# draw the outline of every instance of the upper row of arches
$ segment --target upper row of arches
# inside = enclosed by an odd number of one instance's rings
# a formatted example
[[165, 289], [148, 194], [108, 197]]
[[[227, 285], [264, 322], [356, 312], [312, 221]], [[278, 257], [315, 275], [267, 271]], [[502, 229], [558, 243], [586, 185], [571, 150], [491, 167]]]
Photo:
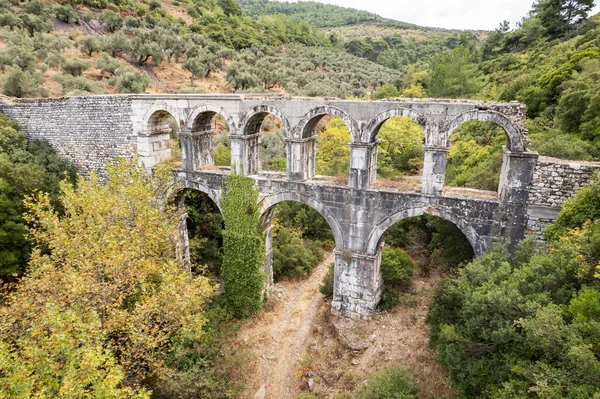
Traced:
[[506, 135], [508, 149], [513, 152], [521, 152], [526, 151], [526, 143], [522, 133], [515, 123], [506, 116], [498, 112], [490, 110], [469, 110], [440, 125], [439, 122], [430, 121], [426, 116], [412, 109], [404, 107], [394, 107], [381, 112], [376, 115], [369, 121], [361, 126], [355, 119], [346, 112], [334, 106], [326, 105], [315, 107], [306, 113], [295, 127], [291, 125], [289, 117], [277, 107], [267, 104], [254, 106], [245, 111], [241, 116], [238, 123], [224, 108], [214, 105], [207, 104], [196, 107], [186, 116], [182, 110], [173, 107], [165, 103], [156, 103], [146, 113], [143, 118], [148, 135], [161, 128], [167, 123], [169, 114], [178, 122], [179, 127], [190, 132], [199, 132], [210, 130], [215, 117], [219, 115], [223, 117], [229, 129], [233, 134], [248, 135], [259, 133], [261, 125], [270, 114], [280, 120], [289, 139], [307, 139], [314, 135], [316, 128], [324, 117], [330, 116], [337, 117], [344, 121], [349, 130], [352, 143], [372, 143], [376, 141], [380, 128], [387, 120], [397, 117], [409, 118], [421, 126], [425, 133], [425, 145], [447, 147], [450, 135], [460, 125], [470, 120], [489, 121], [494, 122], [502, 128]]

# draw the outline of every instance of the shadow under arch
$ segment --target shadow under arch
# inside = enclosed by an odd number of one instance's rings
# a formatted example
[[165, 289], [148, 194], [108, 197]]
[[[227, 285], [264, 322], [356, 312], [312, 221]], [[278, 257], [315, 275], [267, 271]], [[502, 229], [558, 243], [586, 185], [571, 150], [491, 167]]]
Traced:
[[260, 202], [259, 207], [261, 218], [262, 218], [266, 215], [278, 204], [285, 201], [293, 201], [302, 203], [316, 210], [327, 222], [333, 232], [336, 248], [344, 248], [344, 234], [336, 218], [327, 207], [320, 202], [306, 195], [295, 192], [280, 192], [266, 197]]
[[219, 210], [222, 215], [222, 209], [220, 204], [221, 194], [220, 190], [215, 190], [210, 188], [204, 184], [186, 179], [176, 181], [178, 182], [170, 188], [171, 193], [177, 195], [181, 193], [186, 189], [190, 189], [206, 194], [213, 202]]
[[314, 131], [321, 119], [328, 115], [331, 115], [342, 119], [348, 128], [353, 142], [357, 142], [360, 141], [360, 129], [358, 123], [346, 112], [336, 107], [328, 105], [324, 105], [313, 108], [306, 113], [299, 122], [293, 135], [293, 138], [300, 139], [307, 138], [313, 135]]
[[266, 104], [260, 104], [262, 105], [257, 105], [250, 108], [241, 116], [239, 124], [240, 133], [244, 135], [259, 133], [263, 120], [270, 114], [280, 119], [284, 127], [286, 135], [289, 135], [291, 131], [289, 119], [286, 114], [276, 107]]
[[472, 226], [465, 224], [458, 219], [450, 215], [444, 214], [433, 209], [425, 207], [417, 207], [399, 211], [381, 220], [373, 229], [369, 235], [367, 243], [366, 253], [370, 255], [375, 255], [380, 242], [383, 236], [388, 229], [397, 222], [412, 217], [420, 216], [427, 214], [446, 220], [454, 224], [465, 236], [471, 245], [473, 252], [478, 256], [482, 256], [484, 249], [484, 244], [479, 235]]
[[168, 114], [174, 118], [177, 122], [180, 128], [183, 126], [185, 120], [183, 116], [179, 111], [179, 110], [163, 102], [153, 104], [148, 110], [144, 113], [143, 122], [144, 133], [150, 135], [152, 134], [153, 127], [156, 126], [160, 119], [164, 117]]
[[[236, 131], [237, 127], [233, 118], [221, 107], [209, 104], [205, 104], [196, 107], [191, 110], [187, 119], [186, 118], [185, 127], [190, 131], [200, 128], [199, 124], [205, 124], [207, 120], [210, 123], [215, 116], [219, 115], [223, 117], [228, 127], [233, 134]], [[201, 116], [205, 114], [205, 118]]]
[[526, 145], [525, 140], [515, 122], [499, 112], [488, 110], [472, 110], [463, 113], [454, 118], [450, 123], [445, 136], [443, 145], [447, 147], [450, 136], [460, 125], [471, 120], [488, 121], [493, 122], [499, 126], [505, 131], [507, 139], [507, 148], [513, 152], [522, 152], [526, 151]]
[[392, 118], [401, 117], [409, 118], [419, 125], [425, 133], [427, 122], [425, 116], [409, 108], [403, 107], [394, 107], [381, 112], [371, 119], [364, 127], [361, 138], [362, 142], [369, 143], [373, 142], [376, 138], [380, 129], [386, 121]]

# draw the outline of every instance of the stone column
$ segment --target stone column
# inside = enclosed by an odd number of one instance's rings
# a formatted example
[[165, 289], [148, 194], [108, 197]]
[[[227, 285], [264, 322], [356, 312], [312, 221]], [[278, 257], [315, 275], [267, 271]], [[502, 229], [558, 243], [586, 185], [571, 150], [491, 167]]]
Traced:
[[245, 174], [246, 169], [245, 154], [245, 140], [243, 135], [238, 135], [230, 134], [231, 158], [231, 167], [239, 174]]
[[529, 185], [533, 177], [534, 170], [536, 165], [539, 154], [535, 152], [512, 152], [504, 146], [503, 162], [498, 191], [499, 200], [503, 201], [521, 204], [527, 204], [529, 193]]
[[428, 146], [423, 146], [425, 152], [421, 193], [429, 195], [441, 195], [444, 185], [447, 159], [448, 147]]
[[376, 179], [377, 165], [377, 152], [379, 140], [373, 143], [350, 143], [351, 151], [349, 183], [349, 187], [355, 189], [361, 190], [368, 189], [370, 184]]
[[312, 136], [312, 137], [301, 139], [286, 139], [287, 147], [286, 151], [287, 165], [287, 174], [288, 180], [292, 181], [301, 182], [312, 178], [315, 174], [316, 141], [318, 136]]
[[182, 191], [177, 197], [176, 202], [178, 211], [180, 211], [177, 242], [177, 256], [181, 264], [182, 269], [191, 272], [191, 261], [189, 241], [189, 236], [187, 226], [187, 214], [185, 206], [185, 192]]
[[212, 138], [214, 130], [191, 132], [187, 129], [183, 129], [179, 134], [182, 153], [182, 162], [184, 170], [193, 171], [198, 170], [201, 166], [214, 165]]
[[270, 222], [269, 223], [265, 230], [266, 240], [266, 245], [265, 243], [266, 251], [265, 276], [264, 289], [264, 295], [266, 299], [270, 296], [273, 286], [273, 269], [272, 265], [273, 259], [273, 238], [272, 233], [273, 227]]
[[332, 311], [347, 317], [356, 318], [370, 318], [374, 313], [382, 293], [383, 285], [380, 268], [381, 260], [381, 249], [376, 255], [372, 256], [361, 253], [348, 250], [339, 250], [335, 249], [335, 258], [334, 290], [332, 304]]
[[247, 175], [251, 175], [259, 173], [262, 169], [261, 160], [261, 155], [262, 151], [261, 144], [261, 133], [254, 133], [256, 134], [247, 135], [243, 136], [245, 143], [245, 166], [246, 164], [245, 173]]

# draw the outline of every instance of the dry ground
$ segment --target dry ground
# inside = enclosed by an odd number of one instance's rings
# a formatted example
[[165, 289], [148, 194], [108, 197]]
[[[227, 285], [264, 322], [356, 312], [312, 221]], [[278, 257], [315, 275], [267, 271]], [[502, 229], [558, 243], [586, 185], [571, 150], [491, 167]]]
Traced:
[[[246, 382], [248, 386], [244, 399], [269, 399], [294, 398], [303, 392], [309, 392], [317, 398], [352, 398], [373, 371], [399, 364], [409, 368], [416, 374], [421, 399], [445, 398], [452, 398], [452, 393], [446, 383], [447, 371], [435, 361], [435, 355], [428, 345], [428, 330], [425, 320], [433, 289], [439, 278], [435, 276], [423, 277], [415, 275], [411, 292], [406, 294], [397, 308], [390, 312], [381, 312], [370, 321], [341, 319], [330, 315], [330, 303], [317, 290], [326, 272], [327, 264], [333, 260], [331, 253], [307, 280], [281, 282], [275, 285], [274, 293], [264, 311], [257, 317], [244, 323], [237, 337], [248, 344], [255, 360]], [[358, 341], [367, 348], [363, 350], [352, 350], [347, 347], [347, 341]]]

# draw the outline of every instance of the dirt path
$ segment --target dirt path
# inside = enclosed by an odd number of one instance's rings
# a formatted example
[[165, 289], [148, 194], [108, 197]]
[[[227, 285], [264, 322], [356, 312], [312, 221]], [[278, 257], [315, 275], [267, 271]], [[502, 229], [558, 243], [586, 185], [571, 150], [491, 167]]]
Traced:
[[312, 335], [312, 328], [325, 299], [319, 292], [319, 287], [327, 271], [328, 266], [334, 259], [333, 253], [327, 253], [324, 261], [320, 263], [306, 280], [300, 281], [284, 281], [276, 284], [272, 296], [269, 300], [266, 310], [258, 317], [251, 320], [241, 328], [238, 336], [250, 344], [257, 362], [254, 372], [249, 378], [247, 398], [258, 399], [294, 398], [297, 393], [297, 377], [293, 374], [299, 368], [299, 361], [307, 354], [308, 342]]

